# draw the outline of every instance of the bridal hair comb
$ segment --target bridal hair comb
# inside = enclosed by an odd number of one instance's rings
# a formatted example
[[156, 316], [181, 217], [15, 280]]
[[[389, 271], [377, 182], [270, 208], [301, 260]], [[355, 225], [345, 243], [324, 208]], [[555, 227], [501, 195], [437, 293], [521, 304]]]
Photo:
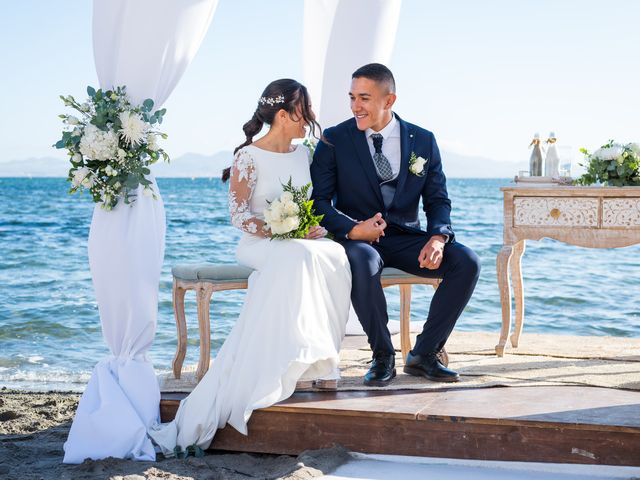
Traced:
[[262, 105], [269, 104], [267, 105], [273, 106], [277, 104], [285, 103], [285, 99], [283, 95], [278, 95], [280, 96], [268, 97], [261, 97], [259, 100], [259, 104]]

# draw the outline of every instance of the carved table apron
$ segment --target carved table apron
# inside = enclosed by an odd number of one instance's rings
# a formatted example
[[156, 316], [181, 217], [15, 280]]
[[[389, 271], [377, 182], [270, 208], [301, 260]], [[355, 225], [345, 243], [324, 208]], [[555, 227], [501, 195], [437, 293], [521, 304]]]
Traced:
[[511, 289], [509, 272], [512, 278], [515, 301], [515, 322], [514, 331], [510, 338], [513, 347], [517, 348], [524, 321], [524, 296], [521, 266], [521, 259], [525, 249], [525, 240], [538, 240], [547, 237], [573, 245], [594, 248], [626, 247], [640, 242], [640, 187], [623, 187], [515, 186], [501, 188], [504, 194], [504, 215], [503, 246], [497, 257], [497, 274], [502, 310], [502, 324], [499, 341], [495, 348], [497, 356], [503, 356], [511, 325]]

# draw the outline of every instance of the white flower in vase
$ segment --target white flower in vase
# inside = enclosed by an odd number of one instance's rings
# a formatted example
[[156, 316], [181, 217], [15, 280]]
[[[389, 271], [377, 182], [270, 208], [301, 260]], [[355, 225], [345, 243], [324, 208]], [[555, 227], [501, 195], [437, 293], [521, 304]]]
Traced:
[[611, 145], [613, 146], [601, 148], [594, 152], [593, 156], [599, 158], [603, 160], [609, 161], [616, 160], [621, 157], [621, 156], [624, 151], [624, 147], [617, 145]]
[[122, 127], [119, 132], [126, 142], [133, 146], [139, 145], [145, 139], [148, 125], [139, 114], [126, 111], [119, 114], [119, 118], [122, 124]]

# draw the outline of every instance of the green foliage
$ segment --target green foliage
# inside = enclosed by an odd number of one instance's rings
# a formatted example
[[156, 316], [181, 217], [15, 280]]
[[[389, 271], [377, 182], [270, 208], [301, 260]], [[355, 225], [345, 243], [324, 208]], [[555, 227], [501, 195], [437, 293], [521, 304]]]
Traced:
[[585, 156], [586, 163], [581, 165], [586, 167], [587, 171], [579, 178], [573, 182], [577, 185], [591, 185], [597, 183], [610, 186], [640, 186], [640, 147], [636, 144], [628, 144], [622, 145], [611, 140], [591, 155], [586, 149], [582, 148], [580, 150]]

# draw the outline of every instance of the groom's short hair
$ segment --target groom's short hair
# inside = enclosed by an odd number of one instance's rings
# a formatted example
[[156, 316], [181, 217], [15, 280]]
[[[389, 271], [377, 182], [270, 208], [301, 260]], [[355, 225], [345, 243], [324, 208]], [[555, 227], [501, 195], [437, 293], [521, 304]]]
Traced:
[[395, 79], [389, 68], [384, 65], [377, 63], [370, 63], [359, 68], [352, 74], [352, 78], [366, 78], [374, 81], [387, 87], [389, 93], [396, 93]]

